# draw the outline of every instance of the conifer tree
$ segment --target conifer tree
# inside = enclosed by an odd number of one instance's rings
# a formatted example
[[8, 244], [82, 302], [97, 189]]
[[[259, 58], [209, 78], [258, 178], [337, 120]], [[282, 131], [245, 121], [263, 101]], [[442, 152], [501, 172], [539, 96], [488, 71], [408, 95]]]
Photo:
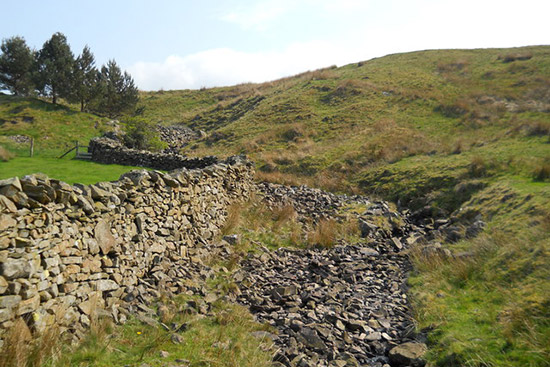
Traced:
[[53, 105], [57, 103], [57, 98], [61, 97], [65, 98], [70, 97], [72, 76], [72, 72], [74, 64], [74, 57], [66, 38], [63, 34], [58, 32], [52, 35], [51, 39], [45, 42], [41, 50], [38, 52], [36, 60], [36, 85], [41, 94], [47, 96], [51, 96]]
[[33, 90], [31, 73], [33, 62], [33, 56], [32, 52], [25, 42], [24, 38], [17, 36], [2, 40], [0, 47], [2, 53], [0, 56], [0, 89], [6, 89], [15, 95], [27, 95]]
[[80, 109], [82, 112], [86, 110], [89, 103], [100, 93], [99, 78], [98, 71], [95, 65], [95, 58], [88, 46], [85, 46], [81, 55], [79, 55], [75, 61], [72, 76], [72, 91], [70, 101], [80, 103]]
[[100, 75], [101, 95], [101, 99], [98, 105], [98, 112], [106, 114], [111, 117], [116, 117], [125, 112], [129, 112], [134, 110], [139, 98], [137, 89], [131, 76], [126, 72], [123, 73], [114, 60], [110, 60], [107, 64], [102, 67]]

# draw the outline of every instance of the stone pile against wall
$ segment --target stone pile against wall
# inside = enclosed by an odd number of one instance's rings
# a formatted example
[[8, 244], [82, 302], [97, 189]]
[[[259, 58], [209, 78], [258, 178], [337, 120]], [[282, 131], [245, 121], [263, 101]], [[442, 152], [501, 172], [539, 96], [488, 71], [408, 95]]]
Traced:
[[92, 153], [92, 160], [101, 163], [148, 167], [153, 169], [170, 170], [178, 169], [182, 168], [193, 169], [203, 168], [214, 164], [218, 162], [218, 157], [210, 156], [199, 158], [189, 158], [178, 154], [162, 153], [155, 153], [147, 151], [139, 151], [125, 147], [120, 141], [114, 140], [106, 137], [90, 139], [88, 152]]
[[186, 126], [182, 125], [178, 125], [166, 126], [158, 125], [157, 130], [159, 133], [160, 140], [166, 142], [169, 146], [163, 150], [163, 153], [169, 153], [178, 154], [180, 150], [191, 142], [196, 140], [206, 135], [206, 133], [202, 131], [196, 131]]
[[104, 182], [88, 186], [69, 184], [37, 175], [0, 181], [0, 337], [12, 325], [17, 317], [23, 317], [32, 329], [41, 330], [55, 324], [66, 330], [77, 333], [90, 323], [90, 317], [99, 310], [106, 310], [116, 318], [125, 318], [119, 305], [141, 295], [139, 290], [149, 285], [143, 280], [150, 279], [162, 284], [166, 291], [183, 292], [188, 271], [183, 265], [185, 261], [201, 255], [202, 244], [217, 234], [227, 216], [227, 206], [231, 201], [246, 198], [252, 188], [253, 167], [250, 162], [236, 156], [198, 170], [181, 169], [166, 174], [154, 171], [133, 171], [125, 174], [116, 182]]

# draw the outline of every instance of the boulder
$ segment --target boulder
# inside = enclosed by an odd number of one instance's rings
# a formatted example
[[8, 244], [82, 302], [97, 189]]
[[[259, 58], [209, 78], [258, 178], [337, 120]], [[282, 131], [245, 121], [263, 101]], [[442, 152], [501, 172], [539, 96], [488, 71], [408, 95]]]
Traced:
[[389, 355], [390, 363], [394, 366], [403, 366], [420, 367], [424, 366], [426, 362], [423, 358], [427, 351], [427, 347], [425, 343], [412, 342], [408, 342], [399, 345], [395, 347], [390, 350]]

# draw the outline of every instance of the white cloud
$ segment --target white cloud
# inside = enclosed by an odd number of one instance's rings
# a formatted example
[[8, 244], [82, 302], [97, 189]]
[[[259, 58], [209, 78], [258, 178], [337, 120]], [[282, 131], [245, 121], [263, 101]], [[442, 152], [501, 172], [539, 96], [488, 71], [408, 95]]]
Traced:
[[[499, 7], [476, 0], [467, 0], [458, 8], [454, 2], [426, 0], [413, 3], [402, 3], [400, 11], [387, 20], [377, 21], [378, 14], [373, 1], [345, 0], [336, 1], [316, 0], [317, 8], [322, 13], [347, 14], [372, 15], [359, 23], [354, 17], [339, 16], [345, 23], [326, 23], [334, 31], [325, 39], [291, 43], [285, 48], [274, 51], [260, 49], [250, 52], [237, 51], [236, 46], [229, 48], [217, 48], [189, 55], [171, 56], [160, 62], [139, 62], [128, 68], [138, 86], [143, 90], [170, 89], [181, 89], [232, 85], [245, 82], [263, 82], [318, 68], [355, 62], [392, 53], [438, 48], [506, 47], [548, 43], [546, 15], [550, 9], [550, 3], [543, 6], [535, 0], [524, 0], [526, 6], [521, 8], [509, 6]], [[311, 6], [315, 0], [294, 0], [293, 4], [286, 0], [275, 1], [267, 0], [258, 3], [245, 12], [235, 13], [233, 21], [243, 27], [258, 28], [274, 22], [286, 12], [297, 11], [298, 7]], [[369, 4], [374, 8], [370, 11], [366, 11]], [[507, 0], [501, 0], [508, 5], [513, 4]]]
[[[279, 20], [290, 13], [297, 13], [301, 11], [303, 16], [307, 16], [311, 12], [317, 12], [328, 17], [332, 17], [337, 15], [356, 14], [367, 11], [371, 8], [371, 0], [262, 0], [251, 4], [242, 4], [237, 10], [233, 10], [220, 16], [219, 19], [239, 26], [245, 30], [265, 31], [271, 27], [275, 21]], [[304, 19], [304, 23], [307, 23], [308, 19]]]
[[315, 1], [307, 0], [307, 2], [313, 3], [321, 6], [327, 14], [356, 12], [367, 11], [371, 6], [371, 1], [367, 0], [339, 0], [335, 1], [333, 0], [329, 0]]
[[186, 56], [170, 56], [162, 62], [138, 62], [127, 69], [141, 90], [175, 89], [195, 89], [203, 87], [223, 86], [232, 85], [244, 82], [263, 82], [335, 64], [339, 65], [364, 59], [361, 54], [360, 49], [350, 49], [335, 43], [324, 41], [315, 41], [306, 43], [295, 43], [280, 52], [242, 52], [226, 48], [213, 49]]
[[246, 30], [252, 30], [263, 31], [267, 29], [273, 21], [281, 17], [290, 11], [294, 7], [293, 2], [286, 0], [265, 0], [249, 6], [243, 6], [238, 10], [227, 13], [220, 17], [221, 20], [236, 24]]

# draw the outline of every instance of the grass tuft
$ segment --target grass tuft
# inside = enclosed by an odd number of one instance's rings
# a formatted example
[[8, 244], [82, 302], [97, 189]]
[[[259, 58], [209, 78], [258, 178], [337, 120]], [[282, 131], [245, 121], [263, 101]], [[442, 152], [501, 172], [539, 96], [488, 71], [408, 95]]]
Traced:
[[55, 363], [59, 358], [62, 344], [60, 340], [60, 330], [56, 326], [52, 326], [42, 333], [35, 336], [31, 335], [31, 331], [23, 319], [19, 317], [9, 331], [4, 341], [4, 345], [0, 354], [0, 367], [40, 367], [49, 364]]
[[546, 181], [550, 179], [550, 163], [541, 163], [534, 169], [533, 173], [533, 177], [534, 181], [541, 182], [542, 182]]
[[0, 144], [0, 161], [5, 162], [9, 161], [10, 160], [15, 157], [15, 154], [11, 152], [2, 146]]
[[310, 246], [318, 246], [328, 248], [335, 246], [337, 236], [338, 226], [337, 222], [333, 219], [324, 219], [319, 221], [315, 227], [307, 236], [307, 241]]

